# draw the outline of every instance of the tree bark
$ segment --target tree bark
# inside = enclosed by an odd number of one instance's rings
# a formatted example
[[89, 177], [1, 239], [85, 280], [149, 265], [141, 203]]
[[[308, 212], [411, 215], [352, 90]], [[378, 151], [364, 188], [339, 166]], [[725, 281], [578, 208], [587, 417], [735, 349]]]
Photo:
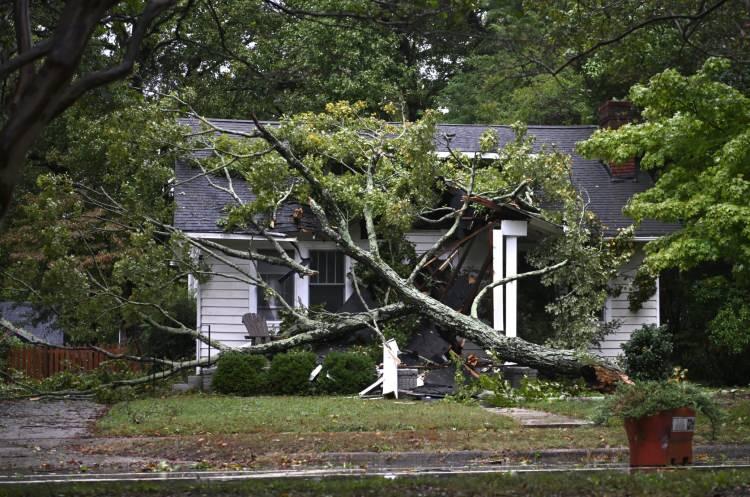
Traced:
[[[17, 0], [16, 17], [19, 55], [3, 67], [0, 73], [5, 76], [14, 71], [19, 71], [17, 90], [8, 113], [8, 118], [0, 130], [0, 221], [4, 217], [10, 205], [13, 190], [22, 170], [26, 155], [47, 124], [79, 99], [86, 91], [125, 77], [131, 70], [148, 27], [158, 15], [174, 4], [175, 0], [149, 0], [135, 25], [122, 61], [112, 67], [82, 75], [74, 81], [83, 54], [95, 29], [110, 8], [118, 4], [120, 0], [82, 0], [66, 2], [61, 12], [54, 32], [49, 39], [41, 41], [31, 48], [27, 31], [29, 3], [25, 0]], [[35, 60], [44, 57], [44, 61], [37, 71], [32, 64]]]
[[[378, 258], [371, 252], [360, 247], [352, 240], [348, 226], [329, 191], [321, 184], [310, 169], [294, 153], [287, 144], [282, 142], [256, 119], [253, 120], [263, 139], [276, 150], [292, 169], [296, 170], [311, 186], [313, 195], [309, 199], [310, 206], [320, 223], [322, 232], [338, 245], [344, 253], [373, 271], [408, 305], [416, 312], [440, 326], [465, 337], [506, 360], [547, 372], [591, 378], [596, 376], [595, 370], [603, 370], [615, 377], [624, 377], [619, 368], [606, 360], [581, 351], [551, 348], [531, 343], [516, 337], [508, 338], [479, 320], [460, 313], [421, 291], [407, 280], [401, 277], [387, 264]], [[328, 213], [334, 217], [334, 223], [329, 222]]]

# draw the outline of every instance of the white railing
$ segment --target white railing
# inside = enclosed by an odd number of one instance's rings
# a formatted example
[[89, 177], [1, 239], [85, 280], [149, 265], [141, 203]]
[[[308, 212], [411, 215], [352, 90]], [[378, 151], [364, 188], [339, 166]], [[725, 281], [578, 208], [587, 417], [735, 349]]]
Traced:
[[274, 320], [267, 320], [267, 327], [270, 335], [273, 336], [279, 334], [281, 325], [281, 321], [279, 319], [278, 321]]

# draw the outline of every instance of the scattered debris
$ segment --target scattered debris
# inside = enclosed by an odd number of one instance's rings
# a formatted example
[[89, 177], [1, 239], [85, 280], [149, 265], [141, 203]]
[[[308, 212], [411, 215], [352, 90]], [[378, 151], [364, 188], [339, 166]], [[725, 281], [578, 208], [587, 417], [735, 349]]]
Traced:
[[391, 339], [386, 342], [383, 347], [383, 388], [382, 386], [383, 396], [388, 396], [392, 395], [398, 399], [398, 367], [401, 362], [399, 358], [400, 351], [395, 340]]
[[315, 380], [322, 370], [324, 365], [320, 364], [319, 364], [312, 370], [309, 376], [309, 381], [311, 382]]

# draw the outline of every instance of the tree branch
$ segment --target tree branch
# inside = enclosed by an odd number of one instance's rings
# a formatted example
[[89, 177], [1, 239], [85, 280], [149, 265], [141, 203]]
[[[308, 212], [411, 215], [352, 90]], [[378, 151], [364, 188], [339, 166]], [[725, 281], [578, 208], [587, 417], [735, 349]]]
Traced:
[[729, 0], [721, 0], [702, 11], [694, 15], [682, 14], [676, 14], [654, 17], [641, 22], [623, 31], [616, 36], [606, 40], [599, 41], [588, 49], [569, 58], [561, 65], [556, 68], [551, 74], [555, 76], [559, 74], [566, 68], [577, 61], [590, 55], [601, 48], [618, 42], [629, 36], [633, 33], [637, 31], [652, 25], [667, 21], [680, 20], [689, 20], [693, 22], [701, 20], [725, 4]]
[[[29, 8], [29, 0], [15, 0], [14, 5], [14, 20], [16, 31], [16, 40], [18, 53], [20, 57], [31, 49], [31, 32]], [[12, 106], [17, 105], [21, 95], [33, 77], [34, 71], [33, 65], [27, 63], [20, 67], [19, 75], [15, 94], [12, 100]]]
[[13, 72], [28, 65], [29, 64], [48, 54], [53, 45], [51, 39], [47, 39], [39, 42], [24, 52], [12, 58], [0, 66], [0, 79], [5, 79]]
[[450, 239], [455, 233], [460, 225], [463, 215], [468, 209], [473, 192], [476, 174], [476, 162], [472, 161], [470, 168], [470, 179], [468, 188], [463, 198], [461, 207], [452, 214], [456, 217], [450, 228], [434, 243], [432, 247], [424, 253], [415, 266], [407, 280], [407, 284], [411, 284], [419, 273], [427, 264], [431, 259]]
[[568, 259], [557, 264], [540, 269], [506, 277], [496, 281], [484, 287], [477, 295], [472, 303], [470, 314], [472, 318], [478, 319], [478, 307], [481, 300], [488, 291], [498, 286], [506, 284], [517, 280], [535, 276], [540, 276], [556, 270], [564, 266], [568, 263]]
[[57, 101], [54, 111], [54, 115], [58, 115], [80, 98], [83, 94], [92, 89], [110, 82], [121, 79], [131, 71], [141, 47], [142, 42], [146, 35], [149, 27], [156, 17], [170, 7], [175, 4], [176, 0], [149, 0], [134, 28], [127, 47], [126, 52], [120, 64], [109, 68], [84, 75], [72, 84]]

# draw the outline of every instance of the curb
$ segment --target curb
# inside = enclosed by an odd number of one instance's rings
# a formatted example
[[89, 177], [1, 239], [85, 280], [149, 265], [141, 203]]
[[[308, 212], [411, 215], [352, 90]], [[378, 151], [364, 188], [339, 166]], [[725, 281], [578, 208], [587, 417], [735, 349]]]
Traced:
[[[582, 464], [592, 466], [626, 462], [629, 453], [627, 447], [613, 447], [615, 448], [557, 449], [526, 451], [470, 451], [430, 452], [333, 452], [313, 454], [297, 454], [297, 456], [310, 456], [310, 467], [322, 465], [333, 465], [349, 467], [401, 468], [406, 467], [466, 467], [522, 464], [527, 465], [541, 465]], [[750, 445], [725, 445], [707, 446], [694, 446], [694, 454], [697, 460], [708, 462], [723, 461], [746, 462], [750, 463]]]

